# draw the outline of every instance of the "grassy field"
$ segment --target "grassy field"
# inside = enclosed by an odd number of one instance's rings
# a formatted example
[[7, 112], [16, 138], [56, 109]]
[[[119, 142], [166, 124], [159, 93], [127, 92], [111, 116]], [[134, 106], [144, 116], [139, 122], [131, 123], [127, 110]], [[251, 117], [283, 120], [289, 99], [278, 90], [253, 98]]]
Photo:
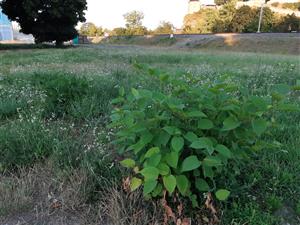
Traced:
[[[203, 82], [216, 80], [221, 76], [227, 74], [234, 76], [241, 86], [245, 87], [254, 95], [269, 95], [273, 85], [280, 83], [295, 85], [300, 78], [299, 56], [256, 53], [193, 51], [159, 48], [107, 46], [94, 46], [63, 49], [16, 49], [0, 51], [0, 224], [94, 224], [133, 225], [160, 224], [162, 217], [159, 202], [143, 201], [140, 192], [129, 194], [122, 190], [122, 179], [128, 172], [119, 166], [115, 149], [111, 143], [113, 132], [107, 127], [112, 106], [109, 102], [117, 96], [119, 87], [123, 87], [128, 91], [131, 87], [157, 88], [157, 84], [145, 73], [134, 68], [133, 63], [147, 64], [171, 74], [189, 74], [203, 78]], [[264, 225], [287, 224], [295, 225], [300, 223], [300, 112], [285, 112], [273, 115], [281, 126], [269, 131], [268, 137], [274, 137], [283, 144], [280, 148], [261, 151], [256, 153], [252, 160], [244, 165], [236, 181], [228, 184], [232, 194], [230, 199], [225, 203], [217, 203], [217, 209], [223, 225]], [[289, 101], [300, 106], [300, 96], [299, 91], [289, 95]], [[206, 217], [206, 210], [199, 209], [198, 216]]]

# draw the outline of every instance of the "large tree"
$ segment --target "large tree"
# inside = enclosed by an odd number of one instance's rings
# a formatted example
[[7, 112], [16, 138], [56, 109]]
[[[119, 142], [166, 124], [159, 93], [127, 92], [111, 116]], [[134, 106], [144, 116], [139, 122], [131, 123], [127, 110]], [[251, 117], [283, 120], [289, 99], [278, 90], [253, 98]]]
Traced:
[[88, 22], [83, 24], [82, 24], [80, 29], [79, 32], [81, 35], [92, 36], [90, 37], [96, 36], [100, 36], [104, 35], [104, 31], [102, 27], [97, 27], [94, 23]]
[[169, 22], [165, 21], [161, 21], [159, 26], [155, 29], [154, 33], [157, 34], [171, 34], [173, 33], [175, 28], [173, 24]]
[[77, 35], [77, 31], [75, 28], [78, 22], [85, 22], [85, 17], [84, 10], [88, 9], [86, 0], [3, 0], [0, 5], [4, 13], [8, 16], [10, 20], [18, 22], [21, 28], [21, 32], [33, 35], [37, 43], [55, 41], [58, 46], [65, 41], [72, 39]]
[[129, 12], [124, 15], [123, 16], [125, 20], [126, 26], [126, 31], [127, 35], [143, 35], [147, 34], [147, 28], [144, 26], [143, 25], [144, 14], [142, 12], [136, 11], [135, 10], [130, 12]]
[[219, 16], [219, 11], [215, 9], [207, 8], [206, 9], [200, 10], [200, 11], [193, 14], [190, 14], [184, 17], [184, 33], [212, 33], [217, 20]]

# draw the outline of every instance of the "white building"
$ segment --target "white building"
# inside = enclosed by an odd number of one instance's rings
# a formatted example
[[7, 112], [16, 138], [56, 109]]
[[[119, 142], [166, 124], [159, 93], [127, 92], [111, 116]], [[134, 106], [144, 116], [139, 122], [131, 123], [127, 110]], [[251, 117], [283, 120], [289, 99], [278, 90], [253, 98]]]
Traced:
[[13, 39], [13, 31], [12, 24], [9, 20], [7, 16], [2, 12], [1, 7], [0, 9], [0, 41], [12, 41]]

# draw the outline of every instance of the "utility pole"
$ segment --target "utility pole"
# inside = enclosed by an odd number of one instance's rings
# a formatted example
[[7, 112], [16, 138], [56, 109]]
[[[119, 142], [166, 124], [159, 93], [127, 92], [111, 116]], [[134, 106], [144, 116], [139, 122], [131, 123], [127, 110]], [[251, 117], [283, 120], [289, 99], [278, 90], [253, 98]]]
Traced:
[[263, 0], [261, 6], [260, 14], [258, 28], [257, 33], [260, 33], [261, 31], [261, 27], [263, 16], [263, 12], [265, 4], [269, 1], [271, 0]]

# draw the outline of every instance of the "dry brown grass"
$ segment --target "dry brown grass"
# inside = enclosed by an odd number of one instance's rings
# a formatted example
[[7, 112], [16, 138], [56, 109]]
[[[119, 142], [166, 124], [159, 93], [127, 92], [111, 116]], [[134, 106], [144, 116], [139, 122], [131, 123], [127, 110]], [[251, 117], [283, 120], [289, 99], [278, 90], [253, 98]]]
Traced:
[[300, 55], [300, 35], [297, 33], [262, 33], [258, 34], [254, 33], [245, 34], [233, 33], [229, 33], [227, 34], [220, 34], [186, 35], [175, 35], [175, 39], [169, 39], [168, 36], [154, 36], [150, 37], [144, 36], [138, 36], [129, 38], [115, 37], [105, 40], [104, 43], [115, 44], [140, 45], [143, 46], [160, 46], [164, 43], [168, 43], [168, 47], [175, 49], [204, 50], [228, 51], [241, 52], [273, 53], [280, 54], [285, 54]]
[[144, 201], [143, 195], [141, 191], [138, 191], [130, 193], [121, 190], [118, 184], [111, 184], [106, 188], [107, 192], [104, 192], [98, 206], [99, 210], [100, 217], [102, 224], [117, 225], [156, 225], [161, 224], [162, 218], [162, 211], [158, 204], [154, 201]]
[[158, 225], [162, 214], [161, 210], [154, 202], [150, 202], [145, 201], [141, 192], [128, 193], [122, 190], [120, 184], [114, 183], [105, 184], [95, 195], [99, 196], [99, 200], [89, 204], [88, 199], [90, 192], [90, 185], [88, 177], [84, 171], [80, 170], [75, 170], [68, 174], [59, 174], [54, 169], [50, 163], [42, 165], [38, 165], [30, 169], [20, 169], [17, 173], [13, 174], [0, 175], [0, 225], [64, 225]]
[[75, 171], [67, 176], [62, 175], [58, 176], [55, 176], [51, 164], [44, 165], [38, 165], [30, 169], [22, 169], [15, 174], [0, 175], [0, 224], [52, 224], [84, 224], [85, 216], [90, 212], [89, 205], [85, 204], [86, 200], [86, 194], [84, 189], [87, 183], [87, 177], [85, 173], [81, 171]]

